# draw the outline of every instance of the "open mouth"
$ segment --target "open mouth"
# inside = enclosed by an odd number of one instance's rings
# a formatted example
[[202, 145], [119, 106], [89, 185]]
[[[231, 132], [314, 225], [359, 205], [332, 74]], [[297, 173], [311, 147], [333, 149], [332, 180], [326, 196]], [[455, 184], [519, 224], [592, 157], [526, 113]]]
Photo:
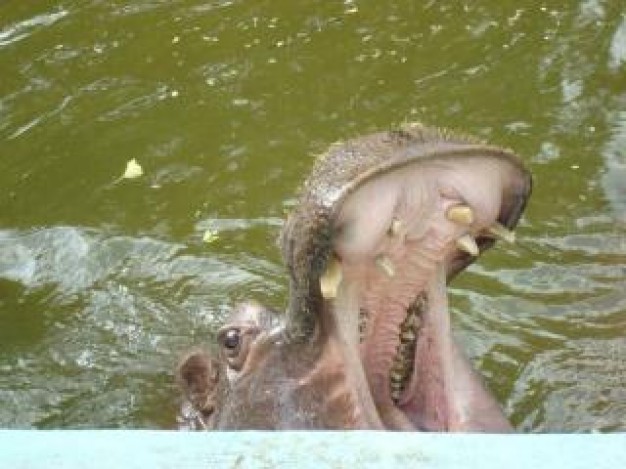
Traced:
[[512, 243], [514, 229], [530, 191], [530, 179], [512, 156], [504, 152], [451, 145], [447, 152], [437, 152], [416, 161], [409, 157], [389, 164], [388, 168], [364, 176], [343, 191], [343, 199], [337, 204], [332, 224], [332, 250], [320, 283], [321, 295], [332, 304], [331, 310], [343, 339], [357, 353], [372, 401], [384, 427], [400, 429], [447, 430], [462, 427], [465, 390], [474, 392], [472, 385], [461, 384], [469, 373], [461, 370], [450, 328], [446, 294], [446, 281], [463, 269], [499, 238]]

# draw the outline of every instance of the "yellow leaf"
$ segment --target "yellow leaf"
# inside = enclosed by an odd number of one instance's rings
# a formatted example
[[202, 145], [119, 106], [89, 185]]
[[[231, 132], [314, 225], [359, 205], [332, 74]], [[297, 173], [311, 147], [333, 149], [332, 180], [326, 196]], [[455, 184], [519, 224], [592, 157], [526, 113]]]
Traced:
[[127, 162], [126, 168], [121, 178], [131, 179], [139, 177], [143, 175], [143, 170], [141, 166], [134, 157], [133, 159]]
[[217, 231], [211, 230], [212, 229], [207, 229], [204, 233], [202, 238], [203, 242], [207, 243], [208, 244], [212, 243], [218, 240], [219, 238]]

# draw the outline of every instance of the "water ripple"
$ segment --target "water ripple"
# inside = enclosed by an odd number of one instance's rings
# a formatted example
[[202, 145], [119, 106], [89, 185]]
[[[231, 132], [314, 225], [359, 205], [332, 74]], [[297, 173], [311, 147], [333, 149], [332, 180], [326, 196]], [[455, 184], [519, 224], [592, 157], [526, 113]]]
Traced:
[[41, 28], [49, 26], [55, 23], [69, 14], [69, 11], [65, 10], [61, 10], [56, 12], [43, 14], [38, 15], [19, 22], [6, 27], [0, 32], [0, 48], [17, 42], [30, 36]]
[[[71, 421], [72, 425], [96, 427], [131, 425], [135, 418], [128, 408], [149, 405], [145, 401], [172, 392], [170, 379], [157, 394], [147, 388], [170, 374], [178, 355], [192, 344], [208, 342], [234, 300], [249, 295], [261, 286], [266, 290], [283, 288], [270, 280], [277, 275], [277, 266], [249, 256], [240, 259], [223, 255], [195, 255], [188, 253], [189, 246], [143, 237], [121, 236], [98, 230], [72, 227], [56, 227], [28, 231], [0, 230], [0, 287], [19, 285], [19, 304], [38, 310], [38, 315], [8, 324], [9, 330], [3, 328], [4, 347], [14, 352], [0, 358], [0, 418], [5, 426], [21, 427], [33, 425], [40, 427], [59, 426]], [[38, 331], [27, 350], [11, 339], [22, 337], [32, 325]], [[92, 414], [93, 406], [104, 392], [102, 413]], [[162, 400], [174, 404], [175, 400], [170, 396]], [[176, 412], [172, 408], [168, 414], [172, 419]]]

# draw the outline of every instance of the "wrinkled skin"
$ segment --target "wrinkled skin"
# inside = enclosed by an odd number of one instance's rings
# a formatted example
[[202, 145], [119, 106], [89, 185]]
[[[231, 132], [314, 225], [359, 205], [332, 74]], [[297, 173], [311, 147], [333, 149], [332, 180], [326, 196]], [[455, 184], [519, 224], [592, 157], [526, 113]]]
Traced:
[[181, 360], [177, 377], [184, 393], [183, 424], [193, 428], [224, 429], [377, 429], [433, 431], [508, 431], [512, 428], [451, 336], [445, 284], [500, 238], [510, 241], [531, 190], [531, 178], [513, 153], [467, 138], [409, 123], [394, 131], [378, 133], [334, 145], [320, 157], [304, 187], [298, 204], [283, 228], [280, 243], [290, 282], [289, 303], [284, 316], [251, 302], [239, 305], [218, 333], [218, 352], [214, 357], [201, 350], [192, 350]]

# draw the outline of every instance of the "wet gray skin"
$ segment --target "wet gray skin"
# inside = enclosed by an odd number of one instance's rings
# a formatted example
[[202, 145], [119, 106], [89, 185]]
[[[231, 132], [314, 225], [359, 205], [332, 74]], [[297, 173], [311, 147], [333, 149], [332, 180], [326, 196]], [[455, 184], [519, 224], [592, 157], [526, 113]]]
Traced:
[[214, 357], [202, 350], [192, 350], [179, 364], [178, 375], [184, 394], [183, 423], [194, 428], [225, 429], [377, 429], [443, 431], [510, 431], [510, 425], [451, 336], [445, 284], [498, 239], [513, 242], [513, 232], [531, 191], [531, 178], [514, 154], [471, 138], [408, 123], [393, 131], [377, 133], [334, 145], [318, 161], [281, 233], [280, 244], [291, 282], [287, 314], [278, 315], [253, 302], [237, 306], [218, 334], [219, 351]]

